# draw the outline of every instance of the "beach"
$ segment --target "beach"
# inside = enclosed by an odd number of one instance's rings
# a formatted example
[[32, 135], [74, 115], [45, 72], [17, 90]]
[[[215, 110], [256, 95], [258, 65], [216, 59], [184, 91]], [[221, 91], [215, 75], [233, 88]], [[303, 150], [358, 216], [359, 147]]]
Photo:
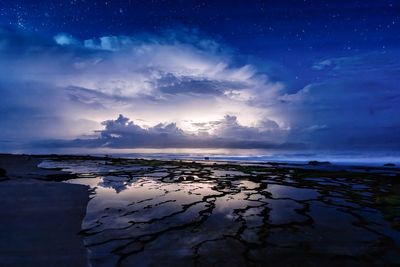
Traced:
[[60, 171], [39, 169], [37, 165], [44, 159], [27, 156], [0, 155], [0, 167], [7, 171], [7, 180], [0, 181], [0, 201], [1, 205], [0, 228], [0, 258], [1, 266], [88, 266], [87, 253], [80, 235], [81, 224], [86, 212], [86, 207], [89, 200], [90, 192], [87, 186], [49, 181], [47, 175], [61, 175]]
[[3, 208], [0, 223], [1, 238], [0, 259], [4, 266], [215, 266], [337, 266], [395, 266], [400, 264], [400, 217], [399, 184], [400, 170], [394, 165], [369, 167], [365, 166], [337, 165], [326, 162], [311, 161], [306, 163], [246, 162], [214, 161], [210, 159], [196, 160], [177, 160], [54, 155], [35, 156], [1, 155], [0, 167], [7, 169], [8, 177], [0, 183], [0, 197]]

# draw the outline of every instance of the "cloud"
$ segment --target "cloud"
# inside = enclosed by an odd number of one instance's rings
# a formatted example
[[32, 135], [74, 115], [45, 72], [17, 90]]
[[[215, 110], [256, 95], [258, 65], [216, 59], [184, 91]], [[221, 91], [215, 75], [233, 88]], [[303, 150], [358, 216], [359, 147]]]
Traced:
[[219, 121], [214, 128], [214, 134], [220, 137], [228, 138], [238, 140], [260, 140], [272, 142], [282, 142], [282, 135], [284, 134], [284, 130], [280, 129], [278, 125], [275, 121], [269, 120], [260, 121], [259, 125], [251, 127], [247, 126], [240, 125], [238, 121], [236, 116], [226, 115], [223, 120]]
[[333, 61], [328, 59], [318, 62], [314, 63], [313, 68], [317, 70], [325, 70], [334, 68], [335, 65]]
[[[348, 148], [395, 148], [400, 146], [398, 137], [400, 126], [397, 119], [400, 113], [400, 96], [397, 89], [400, 79], [399, 51], [393, 50], [386, 53], [373, 52], [346, 57], [331, 57], [329, 52], [294, 75], [301, 76], [302, 72], [315, 74], [319, 78], [300, 88], [288, 88], [287, 71], [282, 71], [284, 67], [275, 62], [261, 61], [251, 65], [240, 52], [195, 31], [185, 29], [165, 31], [156, 35], [140, 34], [129, 36], [102, 36], [90, 39], [78, 39], [65, 33], [58, 34], [53, 38], [44, 38], [36, 35], [0, 27], [0, 128], [0, 140], [7, 140], [8, 144], [15, 142], [46, 140], [45, 145], [100, 147], [186, 147], [227, 147], [254, 148], [289, 147], [285, 144], [304, 144], [315, 149]], [[99, 135], [95, 138], [81, 138], [94, 132]], [[125, 114], [114, 120], [119, 114]]]
[[90, 132], [97, 127], [97, 123], [91, 120], [90, 117], [81, 117], [78, 115], [84, 112], [87, 114], [88, 109], [95, 111], [86, 103], [82, 103], [69, 101], [67, 91], [51, 85], [39, 83], [18, 82], [14, 81], [12, 82], [0, 81], [0, 140], [7, 139], [18, 141], [34, 140], [46, 138], [68, 138]]
[[[224, 142], [239, 142], [244, 140], [269, 141], [269, 144], [276, 143], [276, 138], [272, 141], [265, 137], [260, 138], [267, 130], [260, 129], [253, 127], [247, 127], [239, 124], [235, 116], [226, 115], [222, 120], [210, 123], [210, 127], [211, 133], [207, 135], [203, 135], [198, 133], [194, 134], [188, 133], [181, 129], [174, 123], [159, 123], [152, 127], [144, 128], [136, 124], [128, 118], [120, 114], [116, 120], [109, 120], [102, 122], [106, 129], [98, 131], [100, 135], [100, 139], [105, 139], [108, 145], [112, 138], [114, 143], [117, 139], [119, 143], [122, 140], [127, 141], [126, 146], [140, 147], [145, 146], [152, 140], [158, 139], [160, 140], [165, 139], [163, 144], [167, 146], [171, 143], [180, 143], [187, 147], [191, 147], [191, 142], [206, 144], [213, 140], [224, 140]], [[278, 125], [274, 125], [273, 130], [278, 129]], [[197, 126], [205, 127], [204, 123]]]
[[[52, 40], [21, 32], [8, 29], [0, 29], [1, 40], [0, 53], [3, 63], [0, 67], [2, 84], [7, 84], [3, 91], [10, 92], [24, 85], [24, 94], [10, 94], [14, 97], [7, 103], [18, 103], [22, 101], [29, 107], [29, 99], [38, 99], [44, 94], [47, 102], [36, 101], [35, 105], [41, 105], [36, 116], [47, 117], [57, 116], [62, 121], [75, 119], [96, 121], [99, 128], [101, 122], [120, 113], [126, 114], [131, 117], [136, 116], [146, 123], [154, 124], [160, 121], [173, 121], [181, 128], [186, 128], [185, 121], [190, 120], [196, 122], [216, 120], [227, 114], [235, 114], [243, 122], [248, 125], [256, 123], [265, 111], [248, 103], [249, 99], [254, 97], [254, 92], [259, 90], [266, 94], [270, 92], [270, 96], [275, 94], [274, 83], [269, 81], [264, 74], [259, 74], [254, 66], [238, 63], [229, 48], [194, 32], [180, 31], [172, 31], [158, 35], [116, 36], [105, 36], [94, 39], [79, 40], [65, 33], [56, 35]], [[71, 138], [84, 133], [83, 129], [74, 131], [63, 131], [60, 123], [60, 133], [71, 132]], [[28, 111], [24, 114], [28, 120], [35, 120]], [[3, 120], [9, 121], [10, 112], [6, 112]], [[18, 127], [11, 127], [10, 131], [19, 132]], [[65, 137], [65, 134], [56, 134], [54, 138]], [[25, 134], [29, 139], [29, 130]], [[41, 86], [43, 90], [35, 90]]]
[[300, 139], [317, 147], [323, 147], [333, 149], [399, 149], [400, 143], [397, 137], [400, 132], [400, 124], [397, 118], [400, 113], [400, 93], [397, 89], [400, 80], [398, 74], [400, 70], [400, 64], [389, 55], [384, 53], [372, 53], [350, 57], [332, 58], [317, 63], [318, 69], [326, 74], [325, 79], [320, 82], [310, 84], [293, 94], [285, 94], [279, 98], [283, 102], [282, 106], [287, 106], [287, 117], [293, 117], [298, 123], [294, 122], [290, 123], [292, 128], [290, 137]]
[[[345, 79], [368, 80], [373, 80], [377, 82], [381, 81], [390, 82], [388, 81], [397, 82], [393, 80], [393, 76], [399, 74], [400, 70], [400, 62], [396, 60], [396, 56], [400, 51], [393, 51], [391, 52], [371, 52], [363, 54], [359, 54], [351, 56], [330, 58], [315, 62], [313, 68], [319, 71], [319, 74], [324, 73], [327, 78], [336, 79]], [[360, 75], [366, 75], [361, 77]]]
[[59, 140], [35, 142], [35, 146], [48, 148], [57, 147], [62, 147], [66, 148], [75, 147], [112, 148], [265, 148], [290, 149], [304, 147], [304, 144], [296, 143], [279, 142], [275, 139], [265, 138], [257, 138], [256, 134], [266, 134], [263, 131], [256, 128], [243, 126], [238, 123], [236, 117], [227, 115], [219, 121], [212, 123], [215, 128], [213, 133], [205, 135], [200, 132], [194, 134], [186, 132], [178, 127], [175, 123], [159, 123], [154, 126], [146, 128], [140, 126], [136, 124], [128, 118], [121, 114], [114, 120], [107, 120], [103, 122], [104, 129], [96, 131], [98, 137], [92, 137], [81, 139], [69, 140]]
[[78, 40], [74, 38], [70, 35], [64, 33], [60, 33], [55, 36], [54, 37], [55, 42], [60, 45], [62, 46], [71, 45], [79, 45], [79, 41]]
[[124, 117], [121, 113], [116, 120], [108, 120], [103, 122], [102, 124], [105, 125], [105, 130], [101, 131], [100, 131], [102, 139], [103, 138], [118, 137], [122, 137], [126, 135], [142, 134], [146, 131], [131, 121], [130, 122], [128, 117]]
[[217, 80], [201, 79], [195, 80], [191, 77], [184, 76], [178, 77], [170, 74], [156, 80], [157, 85], [156, 85], [161, 93], [173, 95], [178, 94], [191, 94], [210, 95], [221, 96], [233, 90], [245, 89], [246, 85], [239, 82], [221, 81]]

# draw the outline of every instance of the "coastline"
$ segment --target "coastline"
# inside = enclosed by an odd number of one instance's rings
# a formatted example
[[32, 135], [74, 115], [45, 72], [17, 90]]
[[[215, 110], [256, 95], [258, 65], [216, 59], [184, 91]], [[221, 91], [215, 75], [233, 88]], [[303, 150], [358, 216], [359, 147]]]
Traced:
[[57, 170], [44, 170], [36, 167], [44, 158], [21, 155], [4, 155], [0, 156], [0, 167], [7, 171], [7, 180], [0, 181], [0, 199], [2, 216], [0, 216], [0, 261], [2, 266], [88, 266], [87, 254], [82, 238], [79, 234], [82, 221], [86, 213], [87, 204], [89, 200], [90, 192], [87, 186], [50, 181], [47, 177], [53, 177], [64, 173]]
[[[323, 259], [338, 258], [341, 264], [364, 267], [377, 247], [383, 254], [372, 259], [378, 264], [384, 263], [399, 264], [398, 260], [390, 256], [399, 254], [398, 181], [400, 170], [396, 165], [374, 167], [341, 165], [328, 162], [310, 161], [306, 163], [223, 161], [202, 159], [198, 160], [123, 158], [111, 156], [65, 155], [22, 155], [0, 154], [0, 168], [6, 169], [8, 178], [0, 178], [0, 200], [3, 208], [0, 223], [0, 259], [2, 266], [92, 266], [112, 266], [153, 265], [162, 261], [189, 266], [201, 265], [208, 266], [230, 260], [232, 251], [241, 266], [247, 266], [248, 262], [255, 261], [262, 265], [272, 260], [279, 266], [292, 265], [299, 262], [334, 266]], [[242, 251], [253, 249], [252, 253], [241, 259]], [[364, 213], [366, 208], [378, 217], [372, 217]], [[298, 231], [306, 233], [306, 237], [297, 235]], [[95, 193], [89, 203], [90, 193]], [[282, 246], [289, 249], [281, 251]], [[268, 257], [261, 256], [268, 252]], [[292, 238], [288, 244], [287, 237]]]

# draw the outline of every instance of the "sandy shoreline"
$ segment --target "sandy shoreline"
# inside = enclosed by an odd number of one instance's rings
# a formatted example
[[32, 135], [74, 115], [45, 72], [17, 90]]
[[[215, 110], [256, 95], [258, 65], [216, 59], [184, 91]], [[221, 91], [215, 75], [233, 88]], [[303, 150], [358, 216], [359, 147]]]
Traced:
[[0, 155], [0, 168], [7, 170], [7, 179], [0, 182], [0, 201], [1, 205], [0, 228], [0, 258], [1, 266], [88, 266], [87, 253], [79, 233], [81, 226], [82, 220], [85, 215], [90, 192], [87, 186], [63, 183], [51, 181], [44, 181], [48, 175], [56, 175], [62, 172], [55, 170], [43, 170], [36, 167], [43, 159], [29, 156], [15, 155]]

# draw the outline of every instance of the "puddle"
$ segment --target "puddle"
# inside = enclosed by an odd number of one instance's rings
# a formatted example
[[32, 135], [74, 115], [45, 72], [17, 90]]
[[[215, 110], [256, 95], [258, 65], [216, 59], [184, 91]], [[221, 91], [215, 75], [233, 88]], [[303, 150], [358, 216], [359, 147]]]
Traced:
[[[266, 265], [268, 261], [281, 258], [282, 266], [303, 262], [323, 265], [325, 258], [333, 257], [339, 259], [339, 263], [362, 266], [371, 254], [376, 264], [395, 264], [400, 257], [399, 242], [400, 231], [396, 226], [393, 210], [376, 204], [377, 196], [387, 194], [391, 189], [387, 183], [381, 184], [376, 180], [359, 180], [340, 178], [311, 177], [303, 180], [295, 178], [297, 170], [290, 170], [291, 179], [286, 171], [278, 172], [274, 169], [257, 172], [257, 178], [231, 168], [223, 171], [223, 164], [209, 165], [179, 163], [179, 166], [153, 163], [152, 167], [131, 164], [122, 160], [115, 166], [104, 161], [82, 160], [78, 161], [47, 161], [40, 166], [50, 168], [60, 168], [78, 174], [78, 178], [66, 182], [89, 185], [95, 192], [87, 207], [87, 213], [82, 224], [82, 232], [92, 266], [153, 266], [162, 263], [166, 266], [205, 266], [216, 265], [227, 266]], [[380, 201], [394, 201], [388, 197]], [[329, 255], [321, 257], [315, 255]]]
[[271, 193], [273, 198], [289, 198], [295, 200], [308, 200], [318, 198], [319, 194], [316, 190], [310, 189], [299, 188], [291, 186], [272, 184], [271, 184], [267, 186], [267, 191]]

